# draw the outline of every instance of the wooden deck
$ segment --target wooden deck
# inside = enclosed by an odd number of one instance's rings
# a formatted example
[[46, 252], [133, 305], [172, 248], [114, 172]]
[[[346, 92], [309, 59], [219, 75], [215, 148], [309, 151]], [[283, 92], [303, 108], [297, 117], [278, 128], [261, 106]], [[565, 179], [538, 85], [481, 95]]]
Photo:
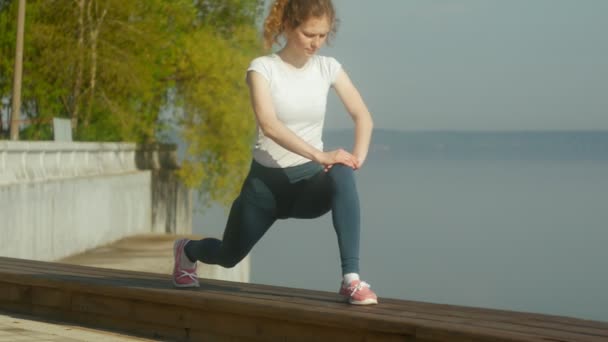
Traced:
[[357, 307], [346, 304], [342, 298], [333, 293], [201, 279], [201, 289], [173, 290], [169, 275], [107, 269], [6, 258], [0, 258], [0, 310], [29, 314], [104, 329], [134, 333], [143, 337], [174, 341], [370, 341], [608, 341], [608, 322], [600, 322], [564, 317], [435, 304], [380, 298], [381, 304], [367, 307]]

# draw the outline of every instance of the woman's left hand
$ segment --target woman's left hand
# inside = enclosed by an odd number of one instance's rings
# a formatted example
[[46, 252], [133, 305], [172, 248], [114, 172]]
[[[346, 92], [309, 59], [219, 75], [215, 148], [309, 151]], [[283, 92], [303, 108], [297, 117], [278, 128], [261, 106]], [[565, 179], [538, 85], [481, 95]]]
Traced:
[[[361, 168], [364, 162], [364, 159], [362, 159], [355, 154], [352, 155], [355, 157], [354, 161], [354, 165], [353, 170], [357, 170]], [[327, 164], [329, 165], [324, 165], [324, 171], [327, 172], [336, 164]]]
[[358, 153], [353, 153], [353, 154], [356, 158], [357, 163], [356, 166], [357, 166], [355, 170], [356, 170], [360, 169], [363, 165], [365, 161], [365, 157], [361, 157], [363, 156], [356, 154]]

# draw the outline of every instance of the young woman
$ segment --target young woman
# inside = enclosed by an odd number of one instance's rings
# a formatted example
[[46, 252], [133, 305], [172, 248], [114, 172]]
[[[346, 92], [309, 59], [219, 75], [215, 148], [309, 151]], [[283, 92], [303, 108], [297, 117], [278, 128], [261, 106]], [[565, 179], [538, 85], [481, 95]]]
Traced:
[[[254, 59], [248, 69], [247, 78], [253, 110], [257, 119], [258, 131], [257, 141], [253, 149], [253, 159], [250, 170], [239, 195], [233, 203], [222, 240], [208, 238], [197, 241], [182, 239], [174, 243], [174, 285], [178, 287], [197, 287], [196, 261], [228, 267], [232, 267], [242, 260], [276, 220], [290, 218], [317, 218], [331, 211], [340, 253], [343, 279], [338, 293], [348, 298], [350, 303], [362, 305], [377, 304], [377, 297], [366, 283], [359, 279], [360, 209], [354, 174], [365, 163], [372, 132], [372, 118], [360, 95], [342, 67], [334, 58], [316, 55], [318, 51], [336, 30], [336, 16], [331, 0], [276, 0], [273, 5], [264, 27], [265, 44], [270, 48], [282, 35], [287, 43], [276, 53]], [[323, 152], [322, 134], [328, 91], [333, 87], [353, 119], [355, 127], [355, 140], [352, 152], [341, 149]]]

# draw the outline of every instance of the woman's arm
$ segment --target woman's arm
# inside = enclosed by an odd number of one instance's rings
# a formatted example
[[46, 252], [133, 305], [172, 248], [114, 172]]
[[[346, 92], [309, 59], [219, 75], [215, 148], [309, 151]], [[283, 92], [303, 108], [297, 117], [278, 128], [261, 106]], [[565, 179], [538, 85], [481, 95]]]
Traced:
[[357, 168], [362, 166], [367, 156], [371, 139], [373, 127], [373, 121], [371, 115], [360, 94], [346, 73], [342, 68], [339, 73], [334, 84], [335, 90], [354, 122], [355, 126], [355, 137], [354, 141], [353, 154], [358, 160]]
[[265, 136], [271, 139], [284, 148], [299, 155], [323, 165], [329, 165], [337, 163], [342, 163], [356, 169], [357, 165], [357, 160], [353, 155], [343, 150], [337, 150], [328, 152], [324, 152], [315, 148], [303, 140], [283, 124], [277, 117], [274, 108], [268, 83], [266, 79], [258, 73], [254, 71], [249, 71], [247, 75], [247, 82], [249, 86], [251, 102], [258, 124]]

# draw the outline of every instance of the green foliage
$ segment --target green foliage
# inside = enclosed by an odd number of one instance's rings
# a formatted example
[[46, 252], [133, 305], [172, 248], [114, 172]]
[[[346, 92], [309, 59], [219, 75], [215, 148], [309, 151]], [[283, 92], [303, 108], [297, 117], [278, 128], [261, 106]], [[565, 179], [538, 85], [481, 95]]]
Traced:
[[10, 2], [0, 0], [0, 81], [0, 97], [7, 94], [10, 94], [10, 85], [12, 81], [14, 56], [15, 52], [16, 22], [17, 12], [16, 2], [12, 2], [16, 5], [10, 6]]
[[[188, 150], [189, 159], [185, 161], [181, 173], [185, 180], [193, 186], [199, 186], [210, 191], [201, 193], [203, 199], [213, 199], [225, 204], [229, 202], [236, 193], [236, 186], [241, 184], [250, 159], [250, 148], [255, 126], [248, 99], [244, 71], [250, 61], [247, 54], [237, 53], [241, 51], [253, 51], [254, 41], [249, 37], [255, 37], [252, 28], [241, 28], [230, 40], [218, 39], [211, 29], [200, 31], [186, 40], [178, 74], [183, 76], [183, 81], [179, 82], [179, 93], [184, 104], [185, 114], [183, 118], [184, 137], [190, 144]], [[199, 45], [202, 41], [207, 42], [203, 50]], [[214, 87], [207, 87], [206, 84], [214, 84]], [[232, 188], [235, 191], [224, 191]]]
[[256, 24], [256, 20], [262, 14], [264, 1], [238, 0], [195, 0], [195, 5], [198, 10], [198, 18], [203, 24], [214, 28], [219, 33], [226, 37], [231, 34], [240, 27], [247, 26], [252, 27]]
[[[49, 124], [53, 117], [71, 118], [75, 140], [85, 141], [132, 141], [140, 143], [154, 143], [170, 125], [160, 119], [162, 113], [169, 113], [180, 128], [188, 148], [188, 153], [180, 174], [187, 184], [200, 190], [204, 199], [226, 204], [235, 195], [247, 169], [250, 158], [250, 144], [255, 126], [244, 79], [247, 65], [261, 50], [255, 25], [263, 0], [77, 0], [65, 1], [31, 0], [27, 2], [22, 103], [22, 117], [31, 123], [21, 134], [24, 139], [48, 139], [52, 137]], [[14, 57], [17, 1], [0, 0], [0, 98], [11, 98]]]

